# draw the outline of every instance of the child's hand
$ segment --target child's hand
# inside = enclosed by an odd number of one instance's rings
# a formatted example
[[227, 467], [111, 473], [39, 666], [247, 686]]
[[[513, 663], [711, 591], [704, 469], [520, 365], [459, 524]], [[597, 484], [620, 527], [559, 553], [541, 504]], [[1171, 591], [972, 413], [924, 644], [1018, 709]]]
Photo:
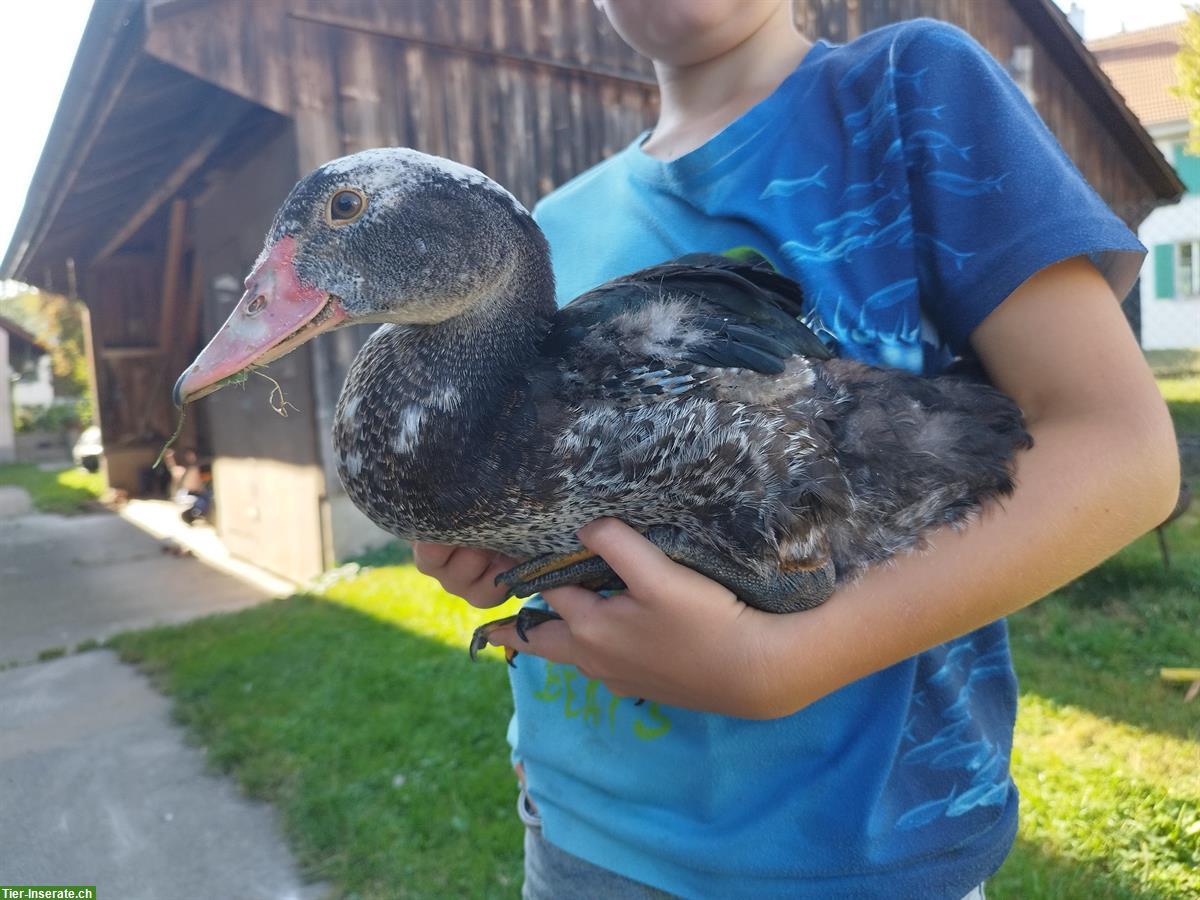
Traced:
[[522, 641], [510, 625], [491, 634], [490, 642], [557, 662], [575, 665], [586, 677], [598, 679], [617, 695], [638, 697], [692, 709], [751, 717], [763, 716], [769, 691], [771, 631], [780, 618], [742, 604], [727, 588], [672, 561], [636, 531], [616, 519], [600, 519], [578, 532], [585, 546], [602, 556], [629, 586], [626, 592], [606, 597], [575, 586], [546, 591], [545, 598], [564, 620], [545, 623], [528, 632], [529, 643]]
[[471, 605], [480, 608], [488, 608], [500, 604], [507, 596], [507, 587], [494, 584], [495, 577], [519, 562], [495, 552], [466, 547], [460, 547], [424, 542], [413, 542], [414, 564], [420, 572], [436, 579], [447, 592], [463, 598]]

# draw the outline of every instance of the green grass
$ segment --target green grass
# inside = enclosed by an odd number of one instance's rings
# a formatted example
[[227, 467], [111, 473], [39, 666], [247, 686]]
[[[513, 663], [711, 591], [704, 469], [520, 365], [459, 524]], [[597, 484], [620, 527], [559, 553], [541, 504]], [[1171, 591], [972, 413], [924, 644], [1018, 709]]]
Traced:
[[1200, 373], [1175, 377], [1159, 379], [1159, 385], [1171, 411], [1178, 433], [1200, 433]]
[[105, 487], [102, 475], [90, 473], [81, 468], [68, 468], [51, 471], [44, 470], [33, 464], [0, 464], [0, 485], [11, 485], [23, 488], [28, 492], [35, 508], [43, 512], [66, 514], [75, 514], [88, 510], [104, 491]]
[[1009, 620], [1014, 659], [1022, 688], [1012, 772], [1023, 795], [1018, 846], [989, 886], [989, 897], [1171, 898], [1200, 896], [1200, 704], [1183, 702], [1184, 686], [1161, 681], [1158, 668], [1200, 664], [1200, 512], [1193, 510], [1168, 529], [1174, 564], [1165, 572], [1154, 537], [1145, 537], [1081, 579]]
[[521, 831], [514, 814], [516, 794], [504, 734], [513, 707], [500, 654], [490, 647], [479, 664], [470, 664], [465, 647], [472, 629], [490, 616], [450, 597], [409, 566], [369, 570], [324, 589], [325, 601], [300, 595], [232, 615], [211, 617], [185, 626], [122, 635], [112, 642], [125, 660], [141, 664], [174, 699], [175, 715], [207, 749], [210, 762], [220, 771], [232, 772], [251, 795], [274, 802], [283, 814], [286, 832], [307, 876], [335, 883], [341, 897], [516, 897], [521, 883]]
[[1178, 377], [1190, 374], [1200, 374], [1200, 349], [1177, 349], [1173, 350], [1157, 350], [1145, 351], [1145, 356], [1156, 378], [1171, 377]]
[[[215, 769], [232, 773], [252, 795], [275, 803], [306, 874], [333, 884], [339, 897], [517, 897], [521, 880], [521, 829], [514, 816], [515, 793], [504, 736], [512, 702], [499, 654], [490, 648], [479, 665], [469, 664], [464, 647], [474, 625], [506, 611], [475, 611], [414, 571], [405, 548], [394, 545], [358, 560], [378, 568], [347, 569], [318, 588], [319, 596], [296, 596], [243, 612], [119, 637], [112, 642], [126, 660], [140, 664], [174, 699], [175, 714], [205, 748]], [[1168, 530], [1174, 566], [1164, 571], [1153, 535], [1142, 539], [1097, 569], [1010, 620], [1013, 653], [1022, 688], [1012, 771], [1022, 793], [1020, 833], [1012, 854], [987, 887], [991, 898], [1157, 900], [1200, 896], [1200, 702], [1183, 703], [1184, 686], [1161, 682], [1159, 667], [1200, 665], [1200, 510], [1200, 504]], [[1153, 358], [1182, 435], [1192, 430], [1200, 354]]]
[[1151, 351], [1146, 354], [1163, 396], [1167, 400], [1181, 445], [1183, 474], [1185, 480], [1195, 481], [1200, 478], [1200, 350], [1169, 350], [1165, 351]]
[[[1200, 896], [1200, 702], [1184, 703], [1184, 686], [1161, 681], [1160, 667], [1200, 665], [1200, 508], [1200, 503], [1166, 530], [1173, 568], [1165, 570], [1154, 534], [1144, 537], [1101, 566], [1009, 620], [1014, 659], [1022, 688], [1012, 771], [1023, 795], [1018, 843], [998, 875], [989, 882], [989, 898], [1179, 898]], [[1200, 351], [1160, 351], [1147, 354], [1183, 441], [1200, 440]], [[1200, 476], [1195, 456], [1185, 459], [1185, 478]]]

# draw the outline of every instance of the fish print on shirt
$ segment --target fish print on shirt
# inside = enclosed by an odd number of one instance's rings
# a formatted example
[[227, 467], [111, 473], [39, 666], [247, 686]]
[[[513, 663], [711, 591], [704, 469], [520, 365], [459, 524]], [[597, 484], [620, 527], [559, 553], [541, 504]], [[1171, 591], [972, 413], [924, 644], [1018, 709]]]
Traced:
[[[935, 257], [949, 270], [961, 273], [977, 253], [968, 243], [969, 237], [936, 236], [917, 230], [910, 201], [885, 170], [872, 179], [849, 184], [833, 206], [838, 213], [815, 224], [809, 234], [797, 235], [777, 247], [785, 268], [799, 274], [809, 290], [812, 306], [837, 343], [864, 361], [919, 371], [936, 371], [949, 359], [949, 351], [920, 307], [920, 280], [893, 260], [906, 250], [909, 258]], [[1003, 638], [995, 646], [979, 646], [986, 637], [967, 637], [921, 654], [923, 689], [913, 696], [896, 765], [910, 778], [913, 767], [924, 771], [920, 780], [938, 786], [931, 801], [927, 793], [908, 807], [895, 809], [891, 827], [910, 832], [941, 820], [1008, 803], [1011, 783], [1007, 772], [1011, 747], [996, 744], [973, 716], [973, 698], [987, 679], [1013, 679]], [[1009, 172], [967, 174], [956, 167], [972, 163], [972, 143], [955, 136], [953, 123], [943, 119], [944, 103], [896, 103], [899, 91], [920, 91], [925, 69], [907, 72], [892, 65], [866, 102], [845, 116], [855, 148], [873, 148], [885, 166], [903, 164], [909, 172], [918, 172], [925, 188], [968, 200], [1002, 192]], [[773, 179], [760, 194], [763, 202], [794, 202], [803, 192], [824, 190], [823, 168], [816, 173]], [[839, 276], [847, 266], [862, 266], [884, 274], [884, 282], [868, 293], [841, 287]], [[869, 73], [852, 68], [842, 77], [843, 88]]]
[[[970, 247], [917, 230], [911, 205], [886, 169], [871, 179], [848, 184], [833, 205], [838, 214], [816, 223], [809, 234], [794, 236], [777, 247], [783, 270], [799, 278], [814, 299], [814, 309], [841, 345], [862, 361], [935, 372], [949, 361], [951, 353], [920, 313], [920, 280], [884, 259], [877, 269], [881, 272], [895, 271], [897, 276], [868, 294], [840, 285], [845, 266], [870, 266], [884, 255], [908, 250], [908, 257], [936, 257], [955, 272], [962, 272], [977, 252]], [[972, 158], [972, 144], [955, 136], [953, 124], [942, 117], [946, 105], [921, 100], [920, 93], [927, 68], [907, 72], [892, 63], [881, 78], [867, 67], [853, 67], [843, 75], [839, 86], [845, 89], [861, 78], [879, 78], [867, 101], [843, 117], [853, 133], [850, 143], [859, 148], [874, 147], [884, 166], [902, 164], [910, 171], [919, 171], [925, 187], [965, 199], [1003, 192], [1007, 172], [990, 173], [981, 177], [956, 171], [956, 163], [968, 164]], [[790, 203], [802, 200], [805, 193], [825, 190], [826, 165], [814, 172], [772, 179], [759, 195], [764, 203]], [[910, 92], [911, 103], [898, 103], [901, 92]]]
[[[1013, 680], [1003, 639], [986, 646], [980, 634], [959, 639], [923, 653], [919, 664], [925, 671], [925, 688], [913, 695], [901, 743], [898, 766], [925, 769], [924, 778], [933, 783], [941, 783], [946, 793], [937, 799], [919, 803], [897, 815], [894, 826], [902, 830], [916, 829], [946, 817], [962, 816], [980, 808], [1006, 804], [1011, 786], [1008, 773], [1011, 744], [1000, 745], [984, 737], [984, 729], [973, 716], [972, 701], [983, 683], [991, 679]], [[933, 702], [930, 693], [936, 693], [940, 699], [955, 698], [950, 704]]]

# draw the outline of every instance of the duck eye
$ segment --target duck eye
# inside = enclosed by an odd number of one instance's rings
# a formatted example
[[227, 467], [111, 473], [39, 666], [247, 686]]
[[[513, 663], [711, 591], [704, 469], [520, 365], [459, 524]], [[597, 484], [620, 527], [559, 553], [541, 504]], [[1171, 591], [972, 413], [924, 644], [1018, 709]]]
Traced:
[[328, 212], [328, 217], [330, 224], [337, 225], [347, 224], [357, 219], [365, 209], [366, 199], [362, 193], [353, 189], [342, 189], [335, 193], [330, 200]]

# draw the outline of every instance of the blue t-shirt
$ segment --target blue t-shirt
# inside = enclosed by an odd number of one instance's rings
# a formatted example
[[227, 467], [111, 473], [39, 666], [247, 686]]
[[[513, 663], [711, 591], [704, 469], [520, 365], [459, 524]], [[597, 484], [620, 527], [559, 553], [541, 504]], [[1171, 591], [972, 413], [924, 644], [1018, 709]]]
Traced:
[[[1083, 179], [1007, 75], [966, 33], [943, 23], [915, 20], [880, 29], [841, 47], [819, 41], [777, 90], [697, 150], [669, 163], [655, 160], [634, 144], [549, 195], [534, 212], [552, 247], [560, 303], [612, 277], [689, 252], [753, 248], [798, 282], [844, 356], [931, 374], [964, 348], [973, 329], [1025, 279], [1051, 263], [1086, 253], [1122, 297], [1135, 279], [1144, 249]], [[961, 897], [995, 871], [1010, 848], [1016, 829], [1017, 793], [1008, 773], [1017, 695], [1004, 622], [999, 621], [844, 687], [794, 715], [772, 721], [750, 721], [617, 698], [573, 669], [523, 655], [512, 674], [516, 711], [510, 737], [551, 843], [598, 865], [676, 894], [694, 897]]]

